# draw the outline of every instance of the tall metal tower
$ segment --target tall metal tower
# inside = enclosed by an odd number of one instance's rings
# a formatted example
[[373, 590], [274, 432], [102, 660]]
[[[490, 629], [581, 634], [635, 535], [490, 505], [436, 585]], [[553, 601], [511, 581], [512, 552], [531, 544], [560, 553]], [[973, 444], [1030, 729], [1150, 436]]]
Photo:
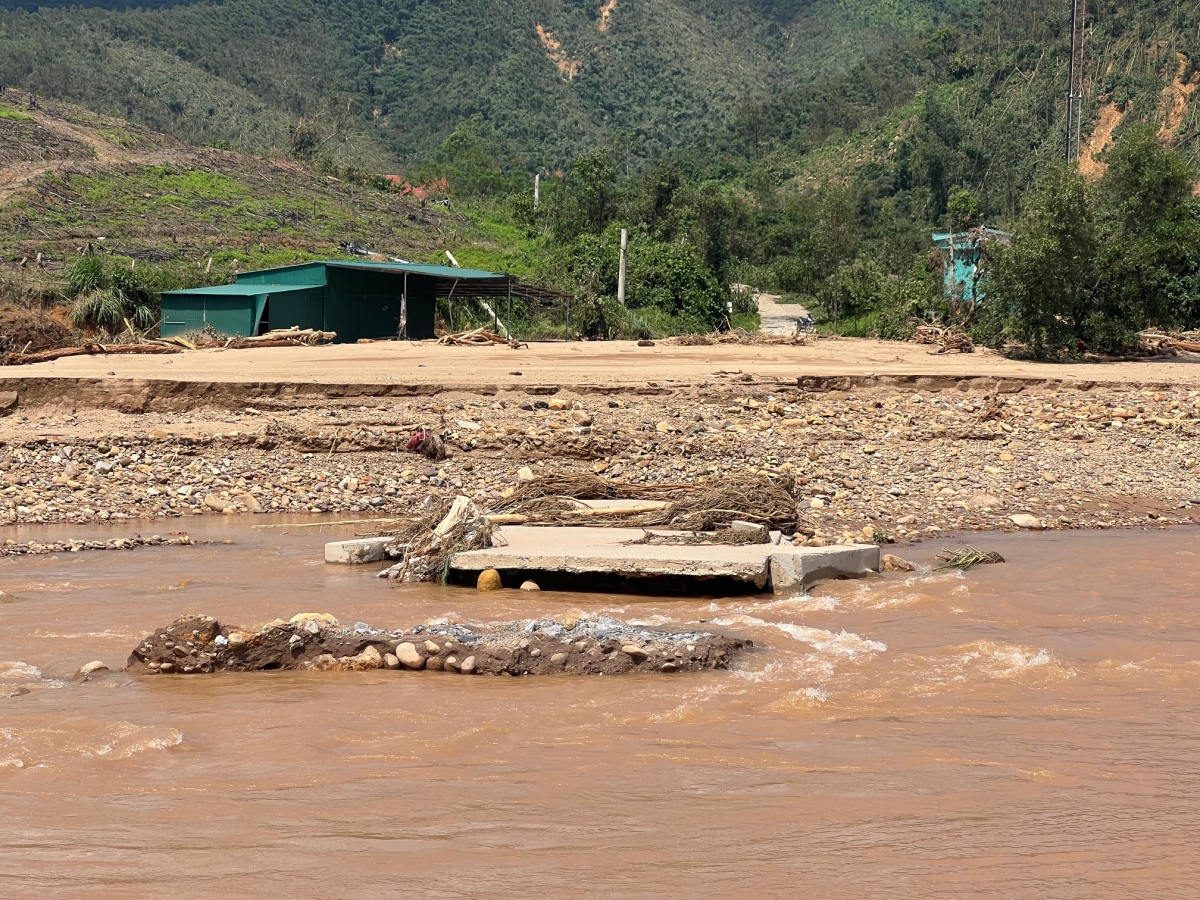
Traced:
[[1070, 0], [1071, 5], [1070, 20], [1070, 39], [1071, 55], [1068, 79], [1067, 109], [1065, 143], [1065, 158], [1068, 163], [1077, 162], [1081, 155], [1081, 135], [1084, 89], [1084, 42], [1086, 30], [1086, 0]]

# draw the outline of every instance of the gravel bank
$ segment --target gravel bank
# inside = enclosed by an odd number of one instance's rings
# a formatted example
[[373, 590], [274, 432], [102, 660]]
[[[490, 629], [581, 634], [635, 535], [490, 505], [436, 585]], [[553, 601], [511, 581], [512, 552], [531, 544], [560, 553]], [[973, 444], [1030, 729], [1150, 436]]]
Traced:
[[[264, 404], [235, 413], [225, 410], [132, 414], [51, 406], [22, 409], [0, 423], [0, 524], [169, 519], [199, 515], [343, 513], [352, 518], [409, 516], [431, 497], [467, 494], [486, 508], [524, 478], [550, 472], [587, 471], [631, 483], [697, 483], [755, 472], [792, 474], [799, 503], [817, 530], [813, 543], [932, 536], [943, 530], [1015, 528], [1015, 522], [1048, 528], [1096, 528], [1200, 521], [1200, 411], [1196, 391], [1129, 387], [1045, 388], [1011, 394], [913, 391], [877, 387], [848, 392], [762, 389], [731, 376], [666, 396], [501, 393], [493, 397], [465, 394], [372, 403], [326, 401], [320, 406]], [[437, 464], [404, 449], [412, 432], [424, 425], [443, 434], [450, 456]], [[163, 524], [130, 521], [131, 529], [180, 530]]]
[[419, 625], [407, 631], [382, 630], [360, 622], [349, 629], [327, 614], [299, 614], [289, 621], [277, 620], [255, 631], [227, 626], [208, 616], [187, 616], [149, 635], [131, 653], [125, 670], [135, 675], [208, 674], [217, 671], [312, 670], [362, 671], [376, 669], [468, 675], [535, 675], [544, 674], [609, 675], [639, 672], [669, 673], [728, 668], [736, 654], [752, 646], [752, 642], [704, 632], [664, 632], [635, 628], [608, 617], [528, 620], [477, 626], [450, 623]]

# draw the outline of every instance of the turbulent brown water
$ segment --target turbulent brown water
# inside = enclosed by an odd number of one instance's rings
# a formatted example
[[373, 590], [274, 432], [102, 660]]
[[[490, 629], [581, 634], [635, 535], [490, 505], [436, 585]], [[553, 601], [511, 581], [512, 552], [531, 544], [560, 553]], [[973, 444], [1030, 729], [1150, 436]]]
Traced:
[[[1200, 610], [1195, 531], [979, 537], [976, 544], [1005, 554], [1007, 565], [826, 584], [805, 597], [710, 600], [472, 591], [383, 584], [365, 571], [323, 566], [316, 528], [290, 535], [237, 527], [238, 544], [0, 560], [0, 587], [19, 596], [0, 616], [0, 896], [214, 896], [387, 897], [418, 891], [449, 896], [608, 895], [720, 896], [1195, 896], [1200, 890]], [[761, 647], [730, 671], [681, 676], [512, 679], [388, 673], [289, 673], [134, 680], [120, 674], [82, 685], [68, 682], [78, 665], [97, 658], [117, 669], [140, 636], [186, 612], [203, 612], [246, 626], [301, 611], [331, 611], [345, 623], [408, 624], [450, 614], [477, 621], [551, 615], [575, 608], [662, 626], [700, 623], [752, 638]], [[227, 519], [193, 524], [193, 536], [226, 536]]]

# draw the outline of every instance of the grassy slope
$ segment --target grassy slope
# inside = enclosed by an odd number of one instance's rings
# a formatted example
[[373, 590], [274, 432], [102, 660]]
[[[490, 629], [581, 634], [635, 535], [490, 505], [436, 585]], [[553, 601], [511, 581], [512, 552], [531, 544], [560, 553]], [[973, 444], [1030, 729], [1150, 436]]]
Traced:
[[[63, 104], [44, 104], [39, 110], [25, 110], [15, 90], [0, 96], [0, 109], [11, 113], [0, 117], [0, 174], [23, 172], [28, 180], [0, 205], [0, 270], [52, 282], [60, 265], [88, 245], [157, 264], [190, 283], [227, 281], [235, 271], [341, 254], [340, 245], [354, 240], [382, 253], [413, 259], [438, 259], [451, 231], [468, 245], [474, 232], [463, 217], [438, 208], [425, 208], [403, 195], [333, 180], [293, 162], [187, 146], [141, 127]], [[17, 268], [20, 259], [34, 259], [40, 251], [48, 261], [45, 269]]]

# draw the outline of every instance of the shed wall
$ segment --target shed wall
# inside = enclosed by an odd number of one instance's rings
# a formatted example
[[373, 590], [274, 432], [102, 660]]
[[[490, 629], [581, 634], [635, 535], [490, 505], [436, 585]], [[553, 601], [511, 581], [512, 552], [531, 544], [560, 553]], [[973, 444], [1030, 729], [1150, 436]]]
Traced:
[[294, 290], [271, 294], [268, 312], [268, 326], [272, 329], [298, 327], [304, 329], [324, 330], [325, 287], [316, 286], [305, 290]]
[[220, 334], [249, 336], [255, 334], [257, 325], [266, 304], [267, 295], [165, 293], [162, 298], [162, 322], [160, 332], [164, 338], [202, 330], [209, 325]]
[[[338, 332], [338, 342], [353, 342], [363, 338], [383, 338], [395, 336], [398, 330], [402, 294], [405, 287], [405, 276], [401, 273], [372, 271], [363, 269], [330, 267], [327, 271], [327, 289], [324, 313], [325, 330]], [[434, 309], [436, 278], [409, 274], [408, 279], [408, 334], [415, 339], [434, 337]]]

